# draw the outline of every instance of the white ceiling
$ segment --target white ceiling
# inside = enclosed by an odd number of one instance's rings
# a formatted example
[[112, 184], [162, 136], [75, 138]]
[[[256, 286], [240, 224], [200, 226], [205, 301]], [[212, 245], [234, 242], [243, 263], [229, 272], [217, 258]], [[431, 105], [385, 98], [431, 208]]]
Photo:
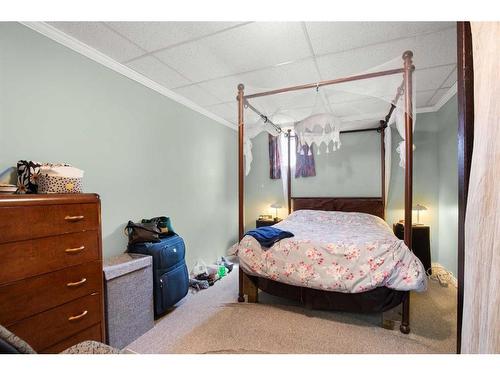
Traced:
[[[315, 82], [361, 72], [400, 56], [406, 50], [413, 50], [416, 68], [417, 108], [429, 108], [439, 102], [456, 82], [456, 31], [454, 22], [207, 22], [50, 22], [52, 26], [101, 52], [163, 86], [187, 98], [211, 112], [231, 122], [236, 123], [236, 95], [238, 83], [244, 83], [247, 89], [246, 93], [292, 85]], [[309, 115], [315, 100], [297, 96], [293, 104], [293, 96], [289, 96], [289, 112], [294, 116]], [[342, 111], [342, 101], [336, 95], [329, 101], [344, 117], [361, 114]], [[380, 109], [372, 104], [372, 99], [359, 102], [359, 107], [374, 112]]]

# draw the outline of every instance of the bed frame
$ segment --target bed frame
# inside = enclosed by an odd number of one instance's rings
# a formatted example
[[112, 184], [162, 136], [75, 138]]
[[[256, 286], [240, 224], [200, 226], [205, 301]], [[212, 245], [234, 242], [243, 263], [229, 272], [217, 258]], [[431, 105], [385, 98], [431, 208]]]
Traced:
[[[377, 131], [381, 134], [381, 197], [370, 198], [360, 197], [291, 197], [290, 141], [290, 130], [287, 134], [288, 138], [288, 211], [304, 209], [369, 213], [384, 219], [385, 205], [385, 167], [384, 130], [400, 96], [404, 94], [405, 110], [405, 215], [404, 242], [411, 250], [412, 218], [413, 136], [412, 109], [412, 75], [415, 68], [412, 62], [413, 53], [407, 50], [403, 55], [403, 68], [347, 77], [303, 85], [290, 87], [244, 96], [244, 84], [238, 84], [238, 141], [239, 233], [239, 240], [244, 237], [244, 165], [243, 161], [244, 123], [244, 107], [249, 108], [260, 115], [264, 120], [282, 131], [279, 127], [271, 122], [247, 101], [252, 98], [265, 96], [335, 84], [395, 74], [402, 74], [402, 84], [398, 89], [395, 98], [385, 119], [381, 120], [378, 127], [344, 132]], [[311, 308], [353, 312], [384, 312], [400, 304], [402, 305], [402, 315], [400, 331], [405, 334], [410, 333], [410, 292], [396, 291], [383, 286], [367, 292], [350, 294], [320, 290], [290, 285], [251, 275], [239, 268], [239, 302], [244, 302], [246, 294], [248, 302], [258, 302], [258, 289], [262, 290], [271, 294], [296, 300]]]

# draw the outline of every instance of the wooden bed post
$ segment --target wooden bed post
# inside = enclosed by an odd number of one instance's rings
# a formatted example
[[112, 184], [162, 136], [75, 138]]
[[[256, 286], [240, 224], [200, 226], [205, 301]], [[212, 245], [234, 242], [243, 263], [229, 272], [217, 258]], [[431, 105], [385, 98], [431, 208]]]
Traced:
[[[404, 242], [411, 251], [412, 248], [412, 200], [413, 168], [413, 115], [412, 110], [413, 106], [412, 99], [412, 75], [414, 68], [412, 62], [413, 52], [407, 51], [403, 54], [404, 66], [404, 84], [405, 106], [405, 193], [404, 197], [405, 211], [404, 234]], [[400, 329], [402, 333], [407, 334], [410, 332], [409, 319], [410, 321], [410, 292], [407, 291], [403, 303], [402, 319]]]
[[292, 213], [291, 212], [291, 164], [290, 166], [291, 160], [290, 146], [291, 144], [291, 129], [288, 129], [287, 134], [287, 151], [288, 149], [287, 156], [288, 160], [287, 177], [287, 198], [288, 214]]
[[381, 192], [382, 202], [384, 213], [384, 220], [385, 218], [385, 203], [386, 199], [385, 176], [386, 172], [385, 167], [385, 151], [386, 153], [385, 146], [385, 126], [384, 128], [385, 123], [382, 119], [380, 122], [381, 150]]
[[[237, 98], [238, 102], [238, 239], [240, 242], [244, 234], [244, 168], [243, 161], [244, 131], [244, 84], [238, 84], [238, 94]], [[238, 302], [244, 302], [243, 276], [244, 277], [241, 267], [239, 267], [239, 289]]]

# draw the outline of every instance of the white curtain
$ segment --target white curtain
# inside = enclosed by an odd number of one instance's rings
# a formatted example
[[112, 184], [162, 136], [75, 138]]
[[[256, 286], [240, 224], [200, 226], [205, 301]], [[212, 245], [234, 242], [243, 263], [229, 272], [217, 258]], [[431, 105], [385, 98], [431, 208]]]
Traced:
[[500, 59], [500, 23], [474, 22], [470, 24], [472, 29], [474, 76], [474, 142], [465, 225], [465, 243], [464, 302], [462, 336], [462, 353], [500, 353], [500, 68], [498, 63]]

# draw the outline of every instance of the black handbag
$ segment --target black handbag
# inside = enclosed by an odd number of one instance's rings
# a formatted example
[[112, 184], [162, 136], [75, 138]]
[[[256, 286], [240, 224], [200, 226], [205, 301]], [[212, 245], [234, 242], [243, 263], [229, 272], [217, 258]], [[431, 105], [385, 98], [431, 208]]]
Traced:
[[160, 237], [164, 237], [174, 235], [175, 233], [172, 226], [170, 217], [162, 216], [158, 217], [156, 217], [149, 219], [143, 219], [142, 218], [141, 223], [145, 224], [146, 223], [154, 223], [156, 226], [160, 231], [161, 232]]
[[125, 228], [125, 233], [128, 237], [129, 241], [129, 244], [141, 243], [146, 242], [160, 242], [160, 234], [162, 233], [156, 224], [157, 223], [135, 223], [130, 220]]

